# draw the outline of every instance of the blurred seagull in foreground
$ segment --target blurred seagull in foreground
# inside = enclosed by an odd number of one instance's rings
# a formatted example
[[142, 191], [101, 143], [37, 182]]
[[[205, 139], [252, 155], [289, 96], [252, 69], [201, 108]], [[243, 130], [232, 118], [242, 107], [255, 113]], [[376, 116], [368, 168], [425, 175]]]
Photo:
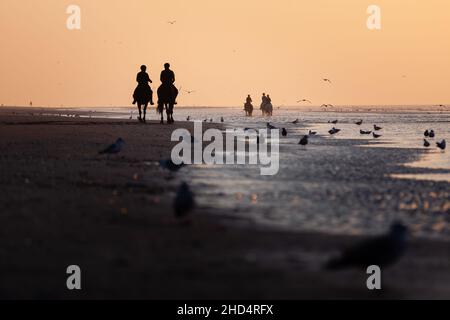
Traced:
[[423, 143], [424, 147], [430, 147], [430, 145], [429, 140], [428, 142], [425, 138], [424, 141], [424, 145]]
[[173, 162], [172, 159], [166, 159], [164, 160], [160, 160], [159, 163], [161, 167], [170, 171], [175, 172], [179, 171], [179, 170], [185, 166], [185, 164], [184, 163], [178, 164], [178, 165]]
[[122, 148], [125, 143], [123, 139], [122, 138], [118, 138], [115, 143], [112, 144], [105, 149], [99, 152], [99, 154], [115, 154], [119, 153], [122, 149]]
[[328, 131], [330, 135], [332, 135], [336, 134], [342, 130], [340, 129], [338, 129], [334, 127]]
[[444, 150], [446, 149], [446, 141], [444, 140], [440, 141], [442, 142], [437, 142], [436, 144], [439, 149]]
[[179, 188], [176, 195], [174, 202], [174, 207], [175, 217], [179, 219], [186, 218], [189, 214], [195, 207], [195, 201], [193, 192], [190, 189], [187, 183], [183, 182]]
[[299, 145], [306, 146], [308, 143], [308, 136], [306, 135], [304, 136], [303, 137], [299, 142]]
[[396, 222], [391, 225], [390, 231], [385, 235], [374, 238], [363, 242], [343, 252], [339, 258], [330, 260], [326, 266], [327, 269], [334, 270], [356, 267], [357, 268], [366, 268], [371, 265], [376, 265], [380, 267], [385, 267], [393, 264], [403, 255], [406, 250], [407, 246], [408, 229], [403, 224]]

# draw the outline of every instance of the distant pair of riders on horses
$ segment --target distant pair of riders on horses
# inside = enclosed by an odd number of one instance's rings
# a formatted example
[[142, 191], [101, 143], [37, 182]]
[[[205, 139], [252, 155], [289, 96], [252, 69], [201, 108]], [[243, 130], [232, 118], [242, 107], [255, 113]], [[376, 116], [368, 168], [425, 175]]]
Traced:
[[[173, 107], [177, 104], [176, 99], [178, 95], [178, 89], [174, 86], [175, 78], [175, 74], [170, 68], [170, 64], [166, 63], [160, 77], [161, 84], [157, 91], [158, 98], [157, 109], [161, 116], [161, 124], [164, 120], [163, 114], [164, 108], [166, 108], [167, 118], [167, 123], [174, 123], [173, 114]], [[137, 103], [139, 111], [139, 121], [144, 122], [146, 121], [146, 112], [148, 104], [154, 105], [153, 98], [153, 92], [149, 84], [153, 82], [146, 71], [147, 67], [142, 64], [141, 70], [137, 75], [136, 80], [138, 83], [133, 95], [134, 100], [133, 104]], [[143, 111], [141, 108], [143, 105]]]
[[[262, 115], [272, 116], [273, 110], [273, 105], [272, 105], [270, 96], [263, 93], [261, 106], [260, 108], [262, 111]], [[250, 95], [248, 95], [246, 99], [246, 101], [244, 105], [244, 108], [246, 115], [251, 117], [253, 112], [254, 107], [253, 107], [252, 103], [252, 99]]]

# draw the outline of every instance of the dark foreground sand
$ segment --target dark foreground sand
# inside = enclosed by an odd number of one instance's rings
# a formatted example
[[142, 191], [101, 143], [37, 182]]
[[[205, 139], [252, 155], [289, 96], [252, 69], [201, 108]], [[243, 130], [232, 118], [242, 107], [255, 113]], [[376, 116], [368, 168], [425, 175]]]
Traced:
[[[383, 273], [383, 289], [380, 293], [367, 291], [365, 270], [326, 272], [320, 265], [341, 248], [358, 241], [359, 237], [298, 233], [258, 229], [251, 225], [238, 226], [202, 208], [196, 209], [194, 222], [188, 226], [174, 222], [171, 204], [180, 178], [160, 169], [155, 162], [170, 155], [170, 135], [174, 127], [191, 127], [190, 123], [178, 123], [174, 126], [160, 125], [153, 122], [143, 125], [133, 121], [75, 118], [30, 115], [19, 110], [0, 109], [0, 298], [13, 299], [86, 298], [215, 299], [222, 298], [243, 299], [352, 298], [450, 298], [450, 258], [448, 241], [413, 240], [406, 256], [395, 266]], [[82, 267], [82, 291], [71, 292], [66, 289], [66, 267], [73, 263]], [[98, 156], [97, 151], [120, 136], [126, 141], [126, 149], [119, 156]]]

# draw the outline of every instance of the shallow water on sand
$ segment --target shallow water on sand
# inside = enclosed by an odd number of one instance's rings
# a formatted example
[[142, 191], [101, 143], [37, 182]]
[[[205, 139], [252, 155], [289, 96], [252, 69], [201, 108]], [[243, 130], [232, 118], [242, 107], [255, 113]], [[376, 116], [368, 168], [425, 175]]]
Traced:
[[[179, 175], [191, 183], [201, 205], [215, 209], [225, 209], [233, 218], [249, 220], [259, 224], [297, 229], [349, 234], [376, 233], [384, 231], [393, 220], [399, 219], [405, 222], [415, 235], [450, 239], [450, 198], [449, 194], [450, 170], [450, 152], [437, 150], [435, 143], [444, 139], [450, 142], [450, 113], [398, 112], [375, 113], [305, 112], [293, 109], [275, 110], [275, 116], [269, 119], [257, 115], [252, 118], [245, 118], [239, 108], [181, 108], [176, 109], [176, 119], [185, 120], [189, 115], [191, 121], [208, 121], [219, 122], [223, 116], [226, 128], [265, 128], [268, 121], [279, 128], [286, 127], [289, 136], [280, 140], [280, 170], [276, 176], [260, 176], [259, 166], [237, 165], [195, 166], [195, 170], [182, 170]], [[298, 140], [311, 129], [318, 132], [307, 147], [299, 147]], [[436, 131], [436, 137], [430, 140], [431, 148], [423, 148], [423, 133], [427, 128]], [[376, 132], [383, 136], [377, 139], [369, 135], [360, 135], [360, 129], [373, 131], [374, 124], [384, 128]], [[333, 126], [343, 131], [332, 137], [326, 132]], [[130, 109], [125, 109], [121, 112], [115, 113], [114, 117], [129, 117]], [[383, 175], [387, 166], [394, 166], [397, 170], [387, 176]], [[360, 118], [365, 122], [360, 126], [355, 124]], [[291, 124], [298, 117], [299, 125]], [[150, 114], [151, 119], [156, 119], [156, 114]], [[329, 124], [334, 120], [338, 120], [338, 124]]]

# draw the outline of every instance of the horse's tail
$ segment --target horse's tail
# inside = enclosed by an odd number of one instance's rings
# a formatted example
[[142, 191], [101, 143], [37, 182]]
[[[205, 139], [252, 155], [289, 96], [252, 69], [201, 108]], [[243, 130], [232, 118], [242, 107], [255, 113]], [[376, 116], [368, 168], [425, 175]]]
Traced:
[[164, 109], [164, 104], [158, 103], [157, 108], [157, 110], [158, 114], [162, 115], [161, 114], [163, 113]]

